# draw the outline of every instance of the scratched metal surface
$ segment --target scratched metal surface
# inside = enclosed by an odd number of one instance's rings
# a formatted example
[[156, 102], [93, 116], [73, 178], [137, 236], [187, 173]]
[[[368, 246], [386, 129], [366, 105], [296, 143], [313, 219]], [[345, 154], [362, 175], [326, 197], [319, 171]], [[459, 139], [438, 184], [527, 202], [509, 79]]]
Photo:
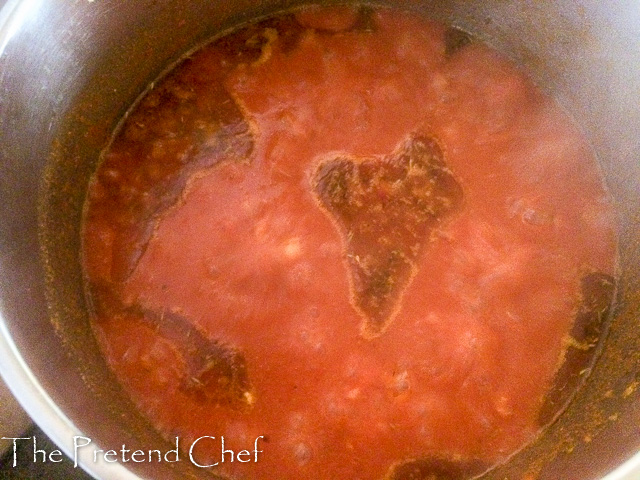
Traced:
[[[22, 460], [13, 467], [13, 454], [11, 442], [7, 441], [0, 450], [0, 479], [7, 480], [26, 480], [42, 478], [42, 479], [61, 480], [67, 479], [74, 480], [89, 480], [91, 477], [79, 469], [74, 469], [71, 461], [67, 457], [60, 463], [33, 463], [30, 458], [31, 453], [26, 444], [19, 447], [16, 452], [16, 459]], [[31, 424], [28, 417], [14, 399], [9, 397], [10, 393], [0, 379], [0, 417], [0, 437], [19, 435], [23, 437], [30, 437], [35, 436], [42, 441], [42, 446], [50, 451], [58, 447], [36, 426]], [[0, 0], [0, 11], [8, 1]]]

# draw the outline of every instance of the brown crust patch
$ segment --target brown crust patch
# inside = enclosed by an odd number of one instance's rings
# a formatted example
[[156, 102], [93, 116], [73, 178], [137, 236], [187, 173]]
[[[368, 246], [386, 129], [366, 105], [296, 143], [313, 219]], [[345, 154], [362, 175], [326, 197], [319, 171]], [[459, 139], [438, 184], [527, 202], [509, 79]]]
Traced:
[[199, 88], [208, 88], [191, 75], [189, 61], [181, 70], [164, 81], [161, 87], [151, 91], [125, 123], [122, 132], [103, 161], [89, 188], [90, 205], [86, 221], [90, 224], [93, 218], [109, 218], [115, 235], [109, 281], [122, 282], [129, 277], [142, 256], [157, 224], [159, 216], [179, 199], [190, 177], [196, 173], [225, 161], [248, 161], [253, 150], [254, 142], [250, 125], [233, 99], [220, 84], [215, 84], [218, 90], [215, 95], [209, 94], [207, 98], [214, 97], [216, 101], [202, 104]]
[[451, 26], [447, 28], [444, 34], [445, 48], [445, 55], [448, 59], [457, 52], [472, 43], [473, 39], [470, 34], [456, 27]]
[[389, 155], [379, 158], [354, 158], [339, 156], [327, 159], [319, 164], [312, 178], [312, 187], [320, 204], [337, 225], [345, 245], [345, 254], [352, 290], [352, 301], [365, 320], [362, 329], [363, 336], [370, 338], [380, 335], [386, 329], [399, 308], [399, 299], [415, 273], [416, 263], [433, 230], [462, 205], [462, 188], [445, 164], [443, 152], [434, 139], [420, 134], [412, 134]]
[[427, 458], [423, 459], [409, 460], [393, 465], [383, 480], [466, 480], [475, 477], [488, 469], [487, 465], [482, 462], [470, 460], [465, 461], [461, 460], [457, 461], [438, 458]]
[[579, 387], [585, 380], [599, 353], [599, 346], [607, 333], [609, 316], [616, 286], [616, 281], [612, 276], [601, 272], [593, 272], [584, 276], [581, 281], [581, 301], [577, 312], [572, 330], [565, 339], [566, 349], [563, 355], [563, 361], [554, 378], [552, 386], [545, 398], [538, 417], [539, 425], [546, 425], [553, 421], [564, 409], [571, 400]]
[[209, 339], [186, 318], [174, 312], [166, 311], [160, 313], [136, 305], [122, 309], [116, 314], [135, 322], [147, 323], [154, 329], [155, 333], [171, 343], [183, 360], [184, 368], [180, 389], [186, 394], [200, 402], [241, 411], [251, 408], [255, 402], [255, 392], [250, 381], [245, 357], [241, 351], [218, 341]]

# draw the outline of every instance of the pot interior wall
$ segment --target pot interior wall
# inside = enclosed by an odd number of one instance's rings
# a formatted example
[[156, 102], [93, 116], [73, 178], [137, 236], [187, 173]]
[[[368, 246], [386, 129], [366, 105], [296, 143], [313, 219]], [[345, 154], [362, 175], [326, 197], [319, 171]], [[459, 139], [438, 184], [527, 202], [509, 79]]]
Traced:
[[[52, 399], [83, 433], [106, 447], [160, 445], [162, 441], [135, 412], [106, 368], [88, 324], [79, 257], [79, 227], [88, 178], [118, 121], [147, 85], [184, 53], [229, 26], [300, 2], [269, 0], [166, 2], [140, 0], [133, 2], [49, 1], [31, 0], [20, 5], [28, 15], [13, 20], [18, 29], [1, 37], [7, 45], [0, 59], [0, 225], [1, 313], [8, 331], [30, 369]], [[620, 228], [620, 283], [615, 316], [606, 346], [588, 382], [566, 413], [536, 442], [486, 478], [515, 479], [529, 473], [543, 479], [595, 479], [638, 451], [640, 444], [640, 392], [636, 391], [640, 368], [640, 267], [640, 108], [637, 101], [640, 91], [640, 10], [630, 2], [617, 2], [615, 9], [597, 2], [425, 1], [406, 0], [402, 4], [472, 33], [518, 62], [541, 87], [556, 97], [583, 127], [599, 158], [607, 184], [616, 202]], [[140, 464], [131, 468], [141, 475], [153, 478], [183, 478], [201, 476], [203, 471], [189, 470], [188, 461], [177, 464]]]

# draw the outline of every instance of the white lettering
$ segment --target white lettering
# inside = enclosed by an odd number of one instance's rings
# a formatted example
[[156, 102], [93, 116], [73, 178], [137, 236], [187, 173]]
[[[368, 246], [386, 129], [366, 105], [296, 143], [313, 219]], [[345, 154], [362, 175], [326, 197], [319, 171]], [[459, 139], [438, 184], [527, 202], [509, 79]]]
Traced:
[[243, 463], [250, 462], [252, 458], [248, 458], [244, 460], [240, 457], [243, 456], [250, 456], [251, 454], [252, 453], [247, 450], [242, 450], [236, 454], [236, 458], [239, 462]]
[[157, 461], [160, 462], [161, 462], [162, 458], [161, 459], [161, 454], [160, 450], [151, 450], [147, 453], [149, 453], [149, 462], [152, 462], [152, 453], [156, 453], [157, 455]]
[[[178, 462], [179, 460], [179, 437], [176, 437], [176, 448], [165, 453], [164, 457], [165, 461], [169, 462], [170, 463]], [[170, 453], [174, 453], [175, 455], [175, 460], [171, 460], [167, 457]]]
[[[49, 460], [54, 463], [59, 463], [63, 461], [62, 452], [59, 450], [53, 450], [49, 455]], [[56, 460], [54, 457], [54, 456], [58, 457]]]
[[127, 449], [126, 450], [126, 445], [123, 444], [121, 450], [123, 464], [129, 461], [126, 457], [126, 453], [127, 453], [131, 450]]
[[37, 440], [35, 435], [33, 438], [33, 463], [37, 463], [38, 459], [37, 458], [37, 454], [41, 454], [42, 456], [42, 462], [46, 464], [47, 455], [45, 450], [39, 450], [37, 447]]
[[260, 439], [264, 439], [264, 436], [258, 436], [255, 441], [254, 444], [254, 449], [253, 451], [255, 455], [255, 460], [253, 461], [257, 462], [258, 460], [258, 453], [262, 453], [262, 450], [258, 450], [258, 442]]
[[[91, 443], [91, 439], [86, 437], [80, 436], [74, 436], [73, 438], [74, 454], [74, 468], [77, 468], [78, 464], [78, 452], [79, 448], [85, 447]], [[80, 445], [79, 440], [84, 440], [87, 442]]]
[[2, 437], [3, 440], [12, 440], [13, 442], [13, 462], [12, 466], [16, 468], [17, 462], [17, 440], [30, 440], [30, 438], [23, 438], [17, 437], [19, 438], [9, 437]]
[[[114, 450], [109, 450], [105, 452], [103, 457], [105, 461], [109, 463], [113, 463], [118, 461], [117, 454], [118, 453]], [[108, 458], [108, 457], [112, 457], [113, 458]]]
[[190, 447], [189, 452], [189, 458], [193, 465], [194, 465], [200, 468], [206, 468], [214, 466], [218, 466], [219, 462], [209, 465], [202, 465], [200, 464], [194, 459], [193, 454], [193, 450], [196, 444], [201, 440], [206, 438], [215, 439], [215, 437], [211, 436], [202, 436], [204, 437], [200, 437], [193, 442]]
[[234, 454], [233, 450], [225, 450], [224, 437], [225, 436], [221, 436], [221, 460], [224, 464], [225, 460], [225, 456], [226, 452], [231, 454], [231, 458], [230, 462], [234, 462]]
[[143, 459], [145, 458], [139, 459], [135, 458], [138, 456], [144, 456], [144, 451], [140, 450], [137, 450], [132, 453], [131, 458], [132, 461], [138, 463], [146, 461]]
[[104, 451], [99, 449], [95, 449], [93, 453], [93, 462], [96, 463], [98, 462], [98, 455], [99, 453], [102, 454], [104, 453]]

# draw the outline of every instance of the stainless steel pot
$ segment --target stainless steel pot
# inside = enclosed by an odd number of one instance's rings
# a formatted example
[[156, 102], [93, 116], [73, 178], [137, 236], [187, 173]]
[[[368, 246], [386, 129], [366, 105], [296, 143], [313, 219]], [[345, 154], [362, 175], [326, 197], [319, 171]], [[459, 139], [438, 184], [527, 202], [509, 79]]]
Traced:
[[[0, 14], [0, 372], [34, 420], [71, 456], [73, 435], [85, 435], [102, 448], [163, 446], [163, 442], [130, 405], [107, 369], [89, 329], [78, 254], [80, 215], [88, 179], [117, 121], [146, 86], [182, 54], [223, 29], [239, 22], [299, 3], [295, 0], [175, 0], [9, 0]], [[588, 381], [565, 414], [533, 444], [486, 477], [492, 479], [640, 479], [640, 284], [640, 3], [636, 0], [517, 1], [513, 0], [405, 0], [393, 2], [469, 31], [518, 62], [541, 87], [556, 97], [580, 123], [598, 155], [608, 187], [616, 201], [620, 233], [620, 285], [614, 318], [604, 350]], [[88, 460], [81, 466], [98, 478], [200, 478], [204, 473], [184, 463], [105, 465]]]

